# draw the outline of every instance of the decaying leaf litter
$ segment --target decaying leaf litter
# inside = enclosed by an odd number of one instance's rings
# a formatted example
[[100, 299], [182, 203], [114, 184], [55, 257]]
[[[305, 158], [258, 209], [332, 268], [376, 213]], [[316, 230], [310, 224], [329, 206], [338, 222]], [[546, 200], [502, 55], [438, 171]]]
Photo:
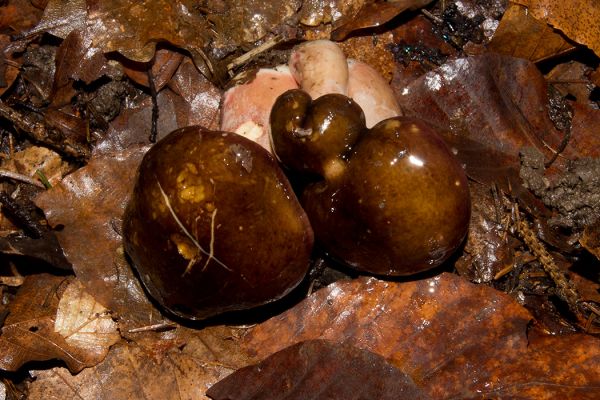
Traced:
[[[600, 225], [598, 63], [597, 3], [583, 0], [573, 9], [555, 1], [420, 1], [380, 2], [360, 1], [269, 3], [157, 1], [134, 5], [121, 0], [101, 3], [15, 0], [2, 5], [2, 153], [2, 295], [2, 386], [9, 398], [136, 398], [157, 397], [206, 398], [206, 389], [236, 370], [261, 362], [271, 374], [257, 378], [240, 371], [239, 379], [261, 380], [266, 393], [278, 393], [277, 369], [294, 370], [293, 366], [310, 360], [309, 373], [336, 394], [336, 378], [352, 381], [353, 375], [331, 375], [332, 365], [347, 370], [346, 360], [375, 356], [383, 369], [361, 370], [383, 380], [384, 372], [406, 376], [406, 388], [431, 398], [520, 397], [593, 398], [599, 389], [598, 305], [599, 301], [598, 231]], [[258, 311], [216, 319], [207, 324], [190, 324], [164, 315], [146, 295], [122, 250], [121, 220], [139, 161], [149, 146], [154, 118], [159, 139], [176, 128], [195, 124], [218, 128], [221, 92], [236, 73], [285, 62], [290, 48], [304, 39], [337, 38], [346, 54], [370, 63], [390, 81], [405, 114], [417, 116], [446, 131], [445, 138], [469, 173], [473, 209], [468, 240], [452, 261], [428, 276], [388, 281], [365, 277], [353, 280], [329, 260], [315, 256], [316, 272], [284, 301]], [[291, 395], [305, 399], [312, 385], [295, 385]], [[315, 345], [333, 353], [325, 362]], [[312, 293], [342, 275], [345, 279]], [[218, 390], [227, 394], [227, 383], [225, 379]], [[246, 15], [262, 16], [250, 22]]]

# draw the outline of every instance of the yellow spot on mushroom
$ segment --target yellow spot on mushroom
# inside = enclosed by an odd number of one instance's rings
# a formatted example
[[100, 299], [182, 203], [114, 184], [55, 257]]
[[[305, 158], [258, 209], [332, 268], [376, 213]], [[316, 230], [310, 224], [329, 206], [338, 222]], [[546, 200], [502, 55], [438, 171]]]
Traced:
[[193, 260], [198, 260], [199, 256], [199, 252], [198, 249], [187, 237], [177, 233], [170, 235], [171, 241], [176, 245], [178, 252], [183, 258], [190, 261]]
[[420, 130], [417, 126], [413, 124], [412, 126], [411, 124], [410, 131], [412, 134], [416, 134], [420, 132]]

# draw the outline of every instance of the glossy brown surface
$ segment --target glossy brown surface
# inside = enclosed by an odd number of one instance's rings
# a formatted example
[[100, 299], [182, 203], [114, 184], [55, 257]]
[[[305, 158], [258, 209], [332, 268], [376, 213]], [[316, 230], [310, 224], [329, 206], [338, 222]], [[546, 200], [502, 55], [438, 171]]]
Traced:
[[385, 275], [408, 275], [432, 268], [445, 261], [461, 243], [467, 233], [470, 211], [469, 193], [466, 176], [461, 166], [439, 136], [424, 122], [414, 118], [397, 117], [380, 122], [364, 135], [356, 145], [339, 180], [319, 182], [304, 191], [303, 204], [313, 226], [317, 238], [330, 255], [357, 269]]
[[297, 89], [288, 91], [279, 97], [272, 109], [270, 118], [273, 149], [280, 161], [288, 167], [299, 172], [310, 172], [332, 179], [337, 173], [343, 157], [351, 148], [361, 133], [366, 129], [364, 113], [360, 107], [351, 99], [341, 94], [327, 94], [313, 101], [306, 92]]
[[166, 309], [179, 316], [192, 319], [202, 319], [228, 311], [244, 309], [264, 304], [282, 297], [299, 283], [307, 271], [313, 236], [307, 217], [296, 199], [288, 182], [273, 157], [256, 143], [232, 133], [206, 131], [198, 126], [176, 130], [150, 149], [142, 161], [132, 199], [127, 208], [124, 219], [125, 248], [149, 293]]

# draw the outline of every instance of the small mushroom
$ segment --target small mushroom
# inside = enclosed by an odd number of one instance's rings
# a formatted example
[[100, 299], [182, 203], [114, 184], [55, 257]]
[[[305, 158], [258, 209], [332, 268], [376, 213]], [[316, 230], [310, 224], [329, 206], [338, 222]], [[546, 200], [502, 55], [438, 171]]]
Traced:
[[202, 319], [229, 311], [247, 309], [279, 299], [295, 287], [307, 273], [313, 240], [313, 234], [306, 215], [299, 204], [286, 178], [273, 157], [259, 145], [237, 134], [209, 131], [199, 127], [188, 127], [173, 132], [150, 149], [142, 161], [133, 194], [124, 215], [124, 245], [146, 289], [165, 309], [178, 316], [193, 319]]
[[270, 118], [272, 143], [277, 157], [283, 164], [296, 171], [317, 174], [331, 180], [338, 174], [343, 163], [343, 158], [350, 150], [365, 127], [365, 119], [362, 109], [351, 99], [341, 94], [326, 94], [313, 101], [307, 93], [298, 89], [288, 91], [277, 99], [272, 109]]

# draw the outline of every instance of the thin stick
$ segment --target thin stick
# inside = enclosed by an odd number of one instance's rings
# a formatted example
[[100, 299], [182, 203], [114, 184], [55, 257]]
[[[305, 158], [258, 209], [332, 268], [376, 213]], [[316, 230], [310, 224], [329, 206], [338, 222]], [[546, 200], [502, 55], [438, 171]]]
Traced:
[[266, 51], [278, 44], [282, 39], [280, 36], [275, 36], [269, 40], [244, 54], [237, 58], [227, 65], [227, 70], [231, 71], [237, 67], [244, 64], [253, 58], [261, 53]]
[[19, 181], [36, 186], [42, 188], [46, 188], [41, 182], [30, 177], [22, 174], [3, 169], [0, 169], [0, 177], [5, 178], [7, 178]]

